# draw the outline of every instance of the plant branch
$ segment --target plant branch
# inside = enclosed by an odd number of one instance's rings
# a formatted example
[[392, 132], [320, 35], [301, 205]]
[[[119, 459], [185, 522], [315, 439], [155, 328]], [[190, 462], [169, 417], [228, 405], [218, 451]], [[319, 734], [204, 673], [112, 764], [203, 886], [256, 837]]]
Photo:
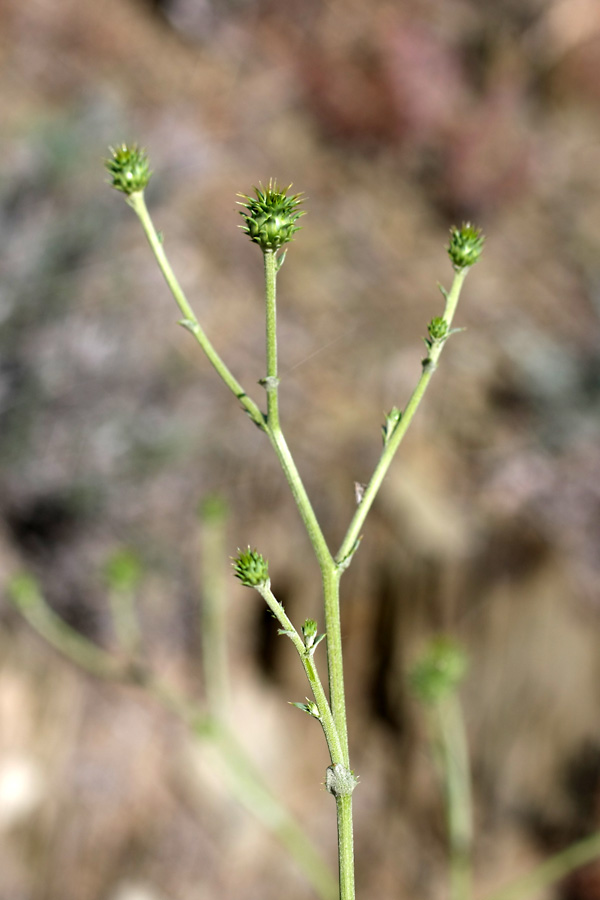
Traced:
[[344, 756], [336, 726], [314, 660], [314, 649], [308, 649], [282, 606], [271, 591], [270, 582], [256, 585], [256, 590], [260, 593], [281, 626], [281, 633], [290, 638], [301, 660], [315, 700], [318, 711], [317, 719], [321, 722], [329, 751], [332, 764], [344, 764]]
[[447, 325], [447, 333], [445, 337], [431, 343], [428, 355], [424, 361], [420, 378], [406, 407], [394, 430], [385, 444], [380, 458], [358, 506], [338, 552], [335, 557], [338, 564], [342, 564], [351, 554], [357, 545], [363, 525], [393, 459], [408, 429], [425, 393], [436, 367], [445, 342], [450, 333], [452, 322], [462, 287], [469, 269], [464, 268], [456, 271], [451, 289], [448, 293], [443, 291], [446, 300], [446, 304], [443, 318]]
[[127, 197], [127, 202], [137, 214], [158, 264], [171, 293], [184, 317], [179, 323], [192, 333], [207, 357], [221, 378], [240, 402], [243, 407], [257, 426], [264, 429], [264, 416], [258, 407], [248, 395], [221, 358], [204, 332], [175, 275], [164, 250], [163, 243], [154, 226], [146, 205], [143, 192], [139, 191], [131, 194]]

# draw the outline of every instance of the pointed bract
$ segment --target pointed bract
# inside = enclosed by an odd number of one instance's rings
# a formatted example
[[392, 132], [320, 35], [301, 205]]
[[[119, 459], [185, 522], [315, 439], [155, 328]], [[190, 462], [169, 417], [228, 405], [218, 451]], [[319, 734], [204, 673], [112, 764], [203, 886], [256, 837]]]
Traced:
[[297, 208], [302, 203], [301, 194], [288, 195], [291, 185], [281, 190], [272, 178], [267, 187], [260, 186], [254, 188], [256, 197], [239, 194], [244, 202], [238, 201], [243, 210], [239, 210], [246, 224], [240, 227], [249, 236], [250, 240], [258, 244], [264, 252], [273, 252], [292, 240], [294, 234], [301, 228], [294, 223], [305, 213]]
[[450, 241], [447, 251], [455, 270], [467, 268], [475, 264], [479, 259], [481, 255], [485, 238], [482, 234], [480, 229], [468, 223], [464, 223], [460, 228], [454, 227], [450, 228]]
[[238, 549], [238, 554], [232, 563], [235, 575], [245, 586], [254, 587], [265, 584], [269, 581], [268, 563], [257, 550], [252, 550], [249, 545], [246, 551], [242, 551]]
[[114, 188], [128, 195], [144, 190], [147, 185], [152, 174], [150, 170], [147, 156], [144, 150], [140, 149], [134, 144], [130, 146], [123, 144], [116, 148], [109, 147], [112, 155], [110, 159], [105, 160], [105, 166], [111, 177], [111, 183]]

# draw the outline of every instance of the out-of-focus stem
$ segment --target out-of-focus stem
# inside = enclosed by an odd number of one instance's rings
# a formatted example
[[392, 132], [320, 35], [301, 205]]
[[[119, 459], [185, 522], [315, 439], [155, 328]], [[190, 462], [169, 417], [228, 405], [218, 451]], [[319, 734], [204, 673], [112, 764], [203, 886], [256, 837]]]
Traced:
[[470, 775], [470, 763], [464, 722], [460, 700], [457, 693], [451, 693], [434, 707], [439, 727], [439, 754], [445, 789], [450, 861], [450, 900], [470, 900], [472, 893], [472, 860], [473, 814]]
[[600, 830], [568, 847], [537, 867], [532, 871], [516, 879], [493, 893], [486, 896], [483, 900], [517, 900], [541, 894], [544, 890], [570, 874], [578, 868], [600, 857]]
[[36, 632], [58, 651], [79, 667], [100, 678], [136, 684], [189, 727], [198, 740], [212, 742], [217, 748], [234, 795], [241, 805], [265, 826], [287, 849], [321, 900], [336, 900], [338, 895], [337, 880], [306, 833], [266, 783], [229, 727], [220, 719], [201, 711], [196, 704], [174, 691], [147, 671], [122, 664], [65, 623], [48, 605], [36, 581], [26, 573], [12, 579], [7, 592], [9, 598]]
[[200, 633], [205, 692], [208, 709], [211, 714], [226, 717], [229, 706], [229, 688], [226, 629], [228, 606], [228, 593], [223, 562], [226, 558], [226, 509], [224, 501], [217, 497], [212, 497], [203, 502], [200, 512], [200, 558], [201, 562], [200, 575], [201, 596], [200, 601]]

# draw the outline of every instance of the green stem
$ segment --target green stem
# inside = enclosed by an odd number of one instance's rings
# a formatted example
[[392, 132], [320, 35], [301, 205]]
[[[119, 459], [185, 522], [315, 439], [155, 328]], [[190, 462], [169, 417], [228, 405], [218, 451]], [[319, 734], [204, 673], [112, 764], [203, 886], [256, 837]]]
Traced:
[[342, 747], [344, 765], [349, 769], [350, 765], [344, 679], [341, 621], [339, 589], [341, 572], [335, 564], [322, 571], [322, 578], [324, 597], [324, 608], [327, 644], [328, 677], [332, 712]]
[[226, 511], [225, 502], [216, 496], [208, 498], [202, 505], [200, 512], [201, 526], [200, 545], [201, 566], [199, 579], [201, 588], [200, 609], [200, 634], [205, 693], [208, 710], [213, 716], [226, 717], [230, 705], [227, 652], [227, 588], [222, 563], [226, 556]]
[[279, 382], [277, 364], [276, 303], [276, 282], [279, 265], [276, 255], [270, 251], [264, 253], [266, 322], [266, 347], [267, 373], [264, 383], [267, 393], [268, 409], [265, 428], [285, 475], [322, 571], [333, 565], [333, 560], [299, 473], [282, 431], [279, 418], [278, 399]]
[[442, 769], [445, 789], [450, 858], [450, 900], [470, 900], [472, 893], [472, 881], [471, 862], [473, 831], [473, 816], [468, 748], [465, 727], [459, 697], [453, 693], [438, 704], [436, 709], [440, 740], [440, 764]]
[[578, 868], [600, 857], [600, 831], [573, 844], [536, 868], [532, 871], [518, 878], [486, 897], [485, 900], [519, 900], [528, 896], [537, 896], [543, 894], [546, 889], [571, 873]]
[[278, 388], [279, 384], [277, 358], [276, 307], [276, 279], [278, 268], [278, 261], [274, 251], [265, 251], [263, 255], [265, 280], [266, 334], [266, 352], [267, 374], [264, 382], [267, 393], [267, 423], [272, 431], [279, 431]]
[[354, 849], [352, 803], [352, 796], [350, 795], [336, 797], [336, 802], [338, 838], [339, 882], [340, 900], [354, 900], [355, 894]]
[[[423, 365], [422, 374], [396, 428], [385, 445], [378, 463], [366, 488], [335, 559], [340, 564], [349, 557], [359, 540], [362, 527], [392, 461], [409, 427], [425, 393], [436, 367], [446, 339], [434, 342]], [[444, 318], [450, 331], [452, 322], [462, 287], [469, 269], [465, 268], [456, 271], [451, 289], [446, 295]]]
[[136, 192], [128, 196], [127, 201], [138, 216], [163, 276], [184, 318], [179, 323], [189, 330], [194, 336], [209, 360], [224, 382], [238, 399], [253, 421], [260, 427], [264, 428], [264, 416], [258, 407], [235, 378], [214, 348], [201, 326], [178, 281], [166, 256], [161, 238], [157, 233], [146, 206], [143, 192]]

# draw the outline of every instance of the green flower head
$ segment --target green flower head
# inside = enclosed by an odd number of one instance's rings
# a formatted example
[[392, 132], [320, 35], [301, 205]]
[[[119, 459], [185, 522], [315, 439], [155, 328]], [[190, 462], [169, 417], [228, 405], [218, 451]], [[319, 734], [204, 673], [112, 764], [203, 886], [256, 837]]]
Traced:
[[475, 264], [479, 259], [481, 255], [485, 238], [481, 233], [481, 229], [471, 225], [470, 223], [465, 223], [459, 228], [453, 226], [450, 230], [450, 241], [447, 251], [453, 265], [456, 270], [467, 268]]
[[439, 341], [446, 337], [448, 333], [448, 327], [447, 323], [443, 317], [435, 317], [428, 323], [428, 332], [429, 336], [432, 341]]
[[279, 188], [276, 181], [271, 179], [267, 187], [254, 187], [256, 197], [239, 194], [244, 202], [237, 201], [243, 208], [240, 212], [245, 221], [245, 225], [240, 226], [250, 239], [261, 247], [263, 253], [276, 251], [291, 240], [300, 227], [295, 224], [299, 217], [304, 215], [304, 211], [297, 209], [302, 202], [301, 194], [287, 195], [291, 185], [283, 189]]
[[145, 151], [140, 149], [134, 144], [130, 146], [123, 144], [116, 148], [109, 148], [113, 156], [105, 161], [105, 166], [112, 180], [111, 185], [116, 189], [128, 195], [145, 190], [151, 175], [148, 160]]
[[268, 563], [258, 551], [251, 549], [249, 545], [246, 551], [241, 551], [238, 547], [238, 554], [232, 563], [234, 574], [245, 586], [254, 587], [267, 583], [269, 579], [268, 567]]

